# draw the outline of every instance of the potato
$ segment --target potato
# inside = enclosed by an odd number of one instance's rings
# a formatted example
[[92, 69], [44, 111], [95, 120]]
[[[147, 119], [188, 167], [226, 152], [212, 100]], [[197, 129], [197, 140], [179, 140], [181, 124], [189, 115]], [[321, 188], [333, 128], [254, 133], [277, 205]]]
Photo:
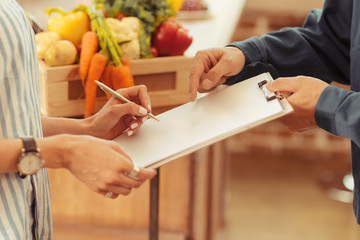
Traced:
[[44, 57], [45, 52], [53, 42], [60, 40], [62, 40], [61, 39], [60, 35], [54, 32], [40, 32], [35, 35], [37, 50], [38, 59], [43, 59]]
[[58, 66], [69, 65], [75, 63], [77, 55], [77, 50], [74, 44], [71, 42], [67, 40], [60, 40], [52, 43], [49, 48], [45, 51], [44, 59], [47, 64], [51, 66]]

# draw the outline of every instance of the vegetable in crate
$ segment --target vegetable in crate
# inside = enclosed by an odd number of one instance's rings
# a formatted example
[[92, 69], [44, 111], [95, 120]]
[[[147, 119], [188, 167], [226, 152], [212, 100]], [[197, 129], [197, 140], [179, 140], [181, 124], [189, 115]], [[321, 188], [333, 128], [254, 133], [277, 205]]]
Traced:
[[[113, 85], [118, 84], [123, 81], [130, 84], [129, 86], [133, 86], [134, 84], [132, 75], [130, 70], [130, 66], [122, 63], [122, 52], [117, 42], [112, 34], [103, 14], [102, 11], [98, 10], [94, 4], [88, 7], [84, 6], [80, 6], [78, 9], [82, 10], [88, 14], [91, 20], [91, 26], [93, 31], [97, 34], [100, 48], [100, 52], [93, 55], [88, 72], [88, 75], [86, 79], [85, 94], [87, 99], [85, 102], [85, 117], [89, 116], [93, 113], [96, 99], [96, 90], [97, 86], [93, 80], [100, 80], [104, 77], [102, 76], [105, 72], [107, 78], [111, 78]], [[92, 74], [92, 64], [95, 68], [95, 66], [101, 67], [102, 68], [97, 70], [98, 75]], [[95, 57], [102, 56], [99, 60], [104, 60], [99, 62], [94, 66], [93, 59]], [[108, 68], [106, 65], [109, 59], [115, 66]], [[117, 72], [122, 73], [121, 78], [116, 76], [121, 76]], [[106, 62], [103, 56], [107, 56]]]
[[61, 15], [58, 17], [54, 17], [50, 18], [47, 25], [48, 31], [56, 32], [60, 35], [62, 39], [72, 41], [76, 45], [80, 45], [82, 37], [86, 32], [90, 30], [89, 19], [86, 13], [82, 11], [65, 12], [64, 10], [57, 8], [49, 8], [45, 10], [49, 16], [55, 12]]
[[37, 51], [38, 59], [44, 59], [44, 56], [46, 51], [50, 46], [52, 43], [61, 39], [60, 35], [54, 32], [40, 32], [35, 35]]
[[44, 59], [46, 63], [50, 66], [57, 66], [70, 65], [75, 63], [77, 55], [77, 50], [74, 44], [71, 42], [67, 40], [59, 40], [54, 42], [53, 42], [46, 51], [44, 55]]
[[104, 6], [107, 16], [115, 18], [120, 14], [124, 14], [129, 17], [131, 16], [139, 18], [142, 23], [142, 27], [140, 30], [140, 37], [139, 35], [141, 54], [141, 58], [153, 58], [150, 50], [151, 42], [151, 36], [156, 30], [159, 25], [164, 22], [170, 17], [175, 15], [174, 11], [171, 7], [168, 1], [164, 0], [98, 0], [93, 1], [98, 4], [102, 4]]
[[183, 3], [183, 0], [167, 0], [172, 8], [173, 8], [174, 11], [177, 12], [179, 11]]
[[191, 45], [192, 41], [192, 36], [188, 34], [188, 30], [184, 28], [178, 23], [174, 19], [170, 18], [165, 22], [160, 25], [157, 30], [153, 37], [152, 42], [153, 40], [153, 46], [157, 49], [159, 56], [168, 56], [183, 55], [186, 49]]
[[88, 73], [85, 86], [85, 111], [84, 116], [85, 118], [89, 117], [93, 114], [95, 109], [96, 95], [97, 86], [95, 82], [95, 80], [100, 80], [105, 69], [108, 61], [108, 57], [104, 54], [98, 52], [93, 55], [91, 59]]
[[112, 85], [114, 89], [126, 88], [129, 87], [134, 86], [134, 81], [131, 73], [130, 64], [129, 60], [127, 58], [123, 58], [123, 62], [122, 60], [123, 65], [115, 67], [112, 69], [111, 78]]
[[[101, 82], [107, 86], [112, 89], [114, 89], [113, 85], [112, 84], [112, 79], [111, 79], [113, 68], [116, 67], [112, 64], [108, 64], [110, 65], [107, 65], [103, 73], [101, 80]], [[112, 97], [108, 94], [106, 94], [106, 97], [108, 100]]]
[[97, 52], [99, 47], [99, 43], [98, 38], [95, 32], [89, 31], [83, 34], [81, 46], [82, 44], [82, 49], [80, 53], [79, 70], [80, 79], [81, 79], [84, 86], [85, 82], [89, 67], [92, 56]]
[[126, 57], [130, 60], [139, 59], [140, 57], [140, 53], [139, 34], [141, 26], [141, 23], [139, 19], [135, 17], [125, 17], [120, 20], [113, 18], [107, 18], [106, 21], [115, 39], [120, 45], [122, 52], [122, 57]]

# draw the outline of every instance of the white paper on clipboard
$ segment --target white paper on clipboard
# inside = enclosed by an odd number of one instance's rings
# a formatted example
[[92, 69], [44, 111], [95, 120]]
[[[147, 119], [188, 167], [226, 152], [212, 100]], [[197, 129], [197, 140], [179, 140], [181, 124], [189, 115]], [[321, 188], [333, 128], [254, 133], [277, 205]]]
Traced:
[[272, 81], [272, 76], [267, 72], [241, 82], [214, 92], [198, 99], [194, 102], [190, 102], [158, 115], [160, 122], [155, 121], [148, 119], [134, 136], [129, 137], [124, 134], [114, 139], [121, 147], [132, 159], [136, 165], [140, 167], [155, 168], [178, 158], [233, 135], [283, 116], [294, 111], [286, 99], [279, 100], [278, 98], [268, 101], [265, 97], [264, 92], [259, 88], [258, 83], [264, 80]]

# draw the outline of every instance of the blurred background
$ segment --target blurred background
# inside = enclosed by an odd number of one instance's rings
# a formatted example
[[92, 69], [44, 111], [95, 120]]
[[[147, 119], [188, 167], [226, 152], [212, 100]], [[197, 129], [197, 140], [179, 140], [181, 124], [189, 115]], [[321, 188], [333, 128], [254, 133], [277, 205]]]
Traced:
[[[319, 129], [315, 129], [302, 133], [295, 133], [291, 132], [281, 125], [277, 120], [229, 138], [225, 142], [229, 155], [226, 165], [226, 175], [224, 200], [225, 232], [219, 239], [238, 240], [351, 240], [360, 238], [360, 230], [356, 223], [352, 210], [352, 180], [350, 174], [350, 144], [349, 140], [333, 136]], [[252, 36], [259, 36], [265, 32], [278, 30], [288, 26], [294, 27], [301, 26], [310, 10], [314, 8], [321, 8], [324, 0], [243, 0], [232, 34], [229, 42], [240, 41]], [[179, 13], [179, 19], [186, 26], [195, 26], [200, 22], [212, 17], [214, 9], [213, 1], [186, 1], [186, 5]], [[41, 0], [17, 0], [21, 5], [39, 20], [40, 24], [46, 27], [47, 18], [43, 10], [48, 7], [62, 7], [69, 10], [81, 3], [86, 4], [91, 1]], [[92, 239], [90, 235], [97, 236], [91, 229], [81, 228], [70, 230], [55, 224], [55, 239]], [[188, 15], [189, 6], [200, 6], [206, 13]], [[225, 2], [231, 5], [231, 0]], [[200, 49], [191, 49], [195, 52]]]

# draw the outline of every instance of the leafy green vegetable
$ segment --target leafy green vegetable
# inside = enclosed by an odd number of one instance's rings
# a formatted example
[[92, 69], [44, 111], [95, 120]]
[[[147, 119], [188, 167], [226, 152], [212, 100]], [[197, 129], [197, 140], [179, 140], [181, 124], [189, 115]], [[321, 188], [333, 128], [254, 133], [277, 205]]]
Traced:
[[170, 17], [175, 15], [175, 13], [168, 2], [165, 0], [95, 0], [94, 3], [103, 5], [108, 17], [116, 17], [119, 13], [123, 13], [127, 16], [132, 16], [136, 17], [140, 19], [143, 25], [140, 31], [140, 36], [141, 58], [151, 58], [152, 56], [150, 51], [151, 39], [152, 34], [161, 23], [166, 21]]

